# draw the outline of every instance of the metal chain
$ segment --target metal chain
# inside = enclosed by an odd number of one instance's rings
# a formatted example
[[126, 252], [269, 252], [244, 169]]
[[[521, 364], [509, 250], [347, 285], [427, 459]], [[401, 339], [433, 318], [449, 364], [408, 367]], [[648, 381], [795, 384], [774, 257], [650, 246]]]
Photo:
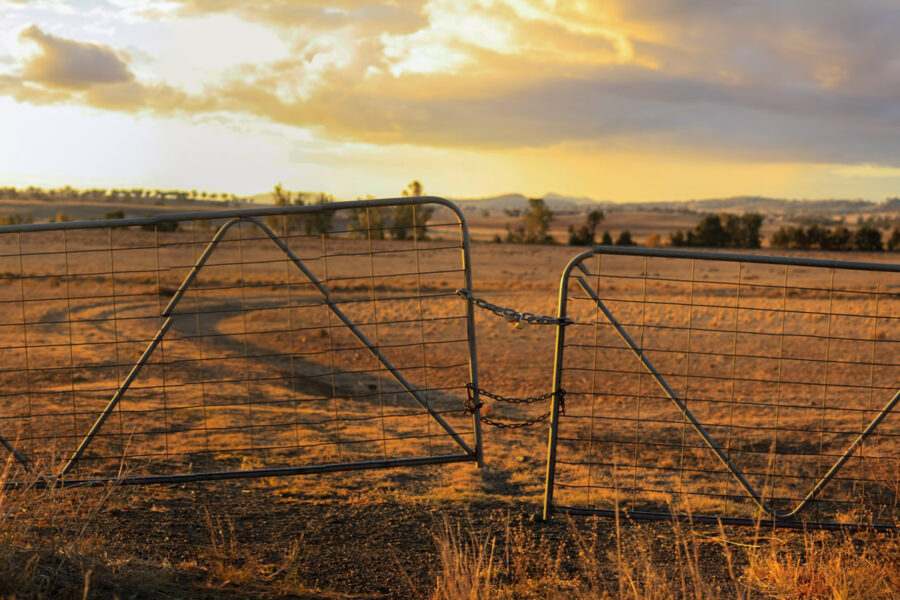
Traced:
[[[561, 389], [557, 392], [550, 392], [537, 396], [522, 398], [507, 398], [487, 391], [481, 388], [477, 388], [470, 383], [466, 383], [467, 397], [464, 411], [471, 414], [483, 406], [482, 402], [475, 404], [473, 400], [473, 392], [477, 391], [480, 396], [484, 396], [494, 400], [511, 404], [529, 404], [559, 396], [559, 415], [565, 415], [565, 390]], [[497, 421], [485, 416], [480, 417], [481, 422], [502, 429], [518, 429], [532, 426], [547, 419], [553, 411], [548, 411], [540, 416], [520, 422], [512, 423]]]
[[494, 304], [482, 298], [477, 297], [469, 290], [465, 288], [460, 288], [455, 292], [459, 295], [470, 300], [478, 307], [492, 312], [497, 315], [502, 317], [511, 323], [514, 323], [516, 327], [520, 327], [522, 322], [534, 325], [568, 325], [574, 322], [567, 317], [559, 318], [543, 315], [538, 315], [528, 312], [521, 312]]

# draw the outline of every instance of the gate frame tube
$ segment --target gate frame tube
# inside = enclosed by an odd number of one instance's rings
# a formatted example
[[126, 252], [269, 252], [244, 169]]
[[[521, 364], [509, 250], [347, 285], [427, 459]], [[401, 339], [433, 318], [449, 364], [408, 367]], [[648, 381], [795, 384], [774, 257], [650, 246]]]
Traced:
[[[862, 524], [827, 521], [803, 521], [795, 518], [804, 507], [813, 500], [851, 456], [856, 449], [900, 401], [900, 390], [894, 393], [888, 402], [817, 483], [799, 505], [789, 513], [779, 514], [769, 509], [752, 487], [748, 485], [740, 470], [734, 467], [715, 442], [689, 412], [685, 415], [707, 444], [762, 511], [768, 513], [768, 517], [752, 518], [688, 514], [582, 508], [553, 505], [559, 420], [559, 393], [562, 389], [562, 381], [566, 326], [561, 323], [557, 325], [556, 347], [554, 358], [553, 389], [542, 517], [545, 521], [550, 519], [552, 512], [644, 519], [701, 522], [748, 526], [766, 525], [776, 527], [822, 529], [894, 531], [896, 526], [888, 524]], [[560, 279], [557, 319], [565, 319], [569, 283], [574, 269], [578, 268], [589, 275], [582, 262], [591, 257], [601, 254], [657, 258], [668, 258], [805, 267], [900, 273], [900, 265], [895, 264], [792, 257], [762, 254], [743, 254], [723, 252], [606, 246], [598, 245], [573, 257], [566, 266]], [[609, 321], [637, 356], [643, 365], [664, 389], [671, 400], [684, 412], [683, 401], [671, 393], [668, 385], [634, 344], [614, 318]], [[609, 317], [608, 311], [602, 301], [593, 294], [582, 277], [576, 276], [579, 284], [598, 305], [601, 311]]]
[[[50, 476], [38, 475], [33, 483], [10, 481], [3, 482], [2, 489], [92, 486], [115, 484], [148, 484], [291, 475], [349, 470], [357, 470], [472, 461], [480, 468], [484, 466], [481, 422], [478, 396], [478, 372], [476, 334], [474, 326], [474, 304], [471, 298], [466, 299], [466, 322], [469, 381], [473, 387], [475, 408], [472, 412], [474, 448], [470, 448], [454, 431], [450, 434], [466, 452], [458, 454], [313, 465], [169, 475], [124, 476], [65, 478], [114, 407], [122, 397], [171, 324], [172, 310], [229, 228], [243, 221], [259, 226], [306, 276], [312, 275], [276, 234], [259, 219], [268, 216], [282, 216], [364, 208], [391, 207], [401, 205], [438, 205], [452, 210], [460, 225], [462, 267], [466, 289], [472, 289], [470, 241], [467, 222], [462, 211], [451, 201], [436, 196], [417, 196], [328, 203], [298, 206], [226, 210], [214, 210], [168, 213], [150, 217], [10, 225], [0, 227], [0, 235], [51, 231], [120, 228], [138, 226], [153, 226], [176, 222], [206, 220], [225, 220], [224, 224], [215, 230], [203, 253], [170, 300], [160, 316], [165, 319], [158, 331], [93, 426], [80, 443], [59, 474]], [[0, 432], [0, 442], [23, 467], [28, 474], [32, 471], [28, 461]], [[324, 295], [325, 301], [332, 310], [336, 309], [325, 287], [314, 276], [311, 281]], [[385, 361], [366, 339], [360, 339], [381, 362]], [[404, 380], [400, 382], [417, 401], [423, 402]], [[358, 337], [362, 334], [338, 314], [342, 321]], [[388, 363], [385, 367], [396, 377], [397, 371]], [[432, 417], [438, 416], [426, 405]]]

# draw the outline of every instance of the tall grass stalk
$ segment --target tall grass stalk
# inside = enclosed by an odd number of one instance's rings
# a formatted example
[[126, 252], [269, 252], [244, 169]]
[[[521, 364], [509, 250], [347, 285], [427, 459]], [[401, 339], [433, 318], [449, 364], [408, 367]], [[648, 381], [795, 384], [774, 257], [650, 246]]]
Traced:
[[454, 527], [446, 519], [435, 536], [440, 568], [432, 600], [490, 600], [497, 597], [493, 588], [495, 539], [491, 537], [480, 538], [473, 532], [463, 532], [459, 524]]

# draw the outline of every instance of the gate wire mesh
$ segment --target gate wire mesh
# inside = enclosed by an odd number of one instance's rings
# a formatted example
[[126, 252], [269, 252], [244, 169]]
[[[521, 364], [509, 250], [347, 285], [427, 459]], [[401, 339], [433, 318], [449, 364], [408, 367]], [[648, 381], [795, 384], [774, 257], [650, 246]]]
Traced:
[[476, 381], [472, 307], [454, 291], [471, 285], [468, 236], [464, 219], [453, 204], [435, 197], [339, 203], [291, 208], [183, 213], [151, 218], [0, 227], [0, 438], [9, 466], [5, 486], [36, 485], [98, 484], [113, 479], [128, 483], [150, 483], [480, 460], [479, 422], [462, 411], [469, 381]]
[[743, 254], [601, 247], [577, 256], [568, 266], [561, 280], [559, 314], [576, 322], [558, 330], [555, 387], [566, 390], [566, 413], [552, 417], [545, 495], [545, 519], [552, 510], [613, 516], [616, 510], [635, 518], [686, 518], [748, 525], [757, 523], [824, 528], [896, 526], [900, 511], [900, 422], [896, 407], [900, 377], [900, 266]]

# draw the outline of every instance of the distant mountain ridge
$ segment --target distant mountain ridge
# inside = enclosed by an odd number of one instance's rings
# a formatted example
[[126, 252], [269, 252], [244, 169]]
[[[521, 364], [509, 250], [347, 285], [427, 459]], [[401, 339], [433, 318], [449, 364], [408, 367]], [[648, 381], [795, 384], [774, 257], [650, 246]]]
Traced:
[[[714, 212], [758, 212], [766, 214], [800, 215], [807, 214], [832, 215], [843, 214], [900, 212], [900, 198], [890, 198], [880, 202], [858, 199], [833, 199], [805, 200], [774, 198], [759, 196], [738, 196], [726, 198], [696, 199], [677, 201], [647, 202], [615, 202], [598, 200], [587, 197], [573, 197], [549, 192], [543, 197], [548, 207], [569, 209], [598, 207], [610, 211], [688, 211], [701, 213]], [[482, 198], [456, 198], [452, 200], [464, 208], [494, 209], [523, 208], [527, 206], [528, 197], [520, 193], [512, 193]]]
[[[734, 213], [755, 212], [773, 215], [799, 216], [812, 215], [824, 216], [880, 213], [900, 213], [900, 197], [889, 198], [881, 202], [858, 199], [789, 199], [760, 196], [736, 196], [732, 197], [651, 202], [615, 202], [583, 196], [572, 196], [551, 192], [541, 196], [549, 208], [561, 211], [577, 211], [598, 208], [608, 211], [650, 211], [707, 213], [718, 212], [730, 212]], [[491, 210], [522, 209], [527, 208], [529, 196], [520, 193], [509, 193], [492, 196], [472, 198], [449, 198], [463, 209], [487, 209]], [[251, 196], [251, 200], [259, 204], [272, 204], [274, 195], [270, 192]]]
[[[519, 209], [527, 207], [529, 197], [519, 193], [511, 193], [491, 197], [462, 199], [463, 198], [450, 198], [462, 207], [474, 207], [482, 209]], [[554, 208], [567, 208], [572, 209], [585, 206], [590, 206], [594, 207], [603, 204], [612, 204], [598, 201], [588, 197], [573, 197], [555, 193], [548, 193], [542, 196], [547, 206]]]

